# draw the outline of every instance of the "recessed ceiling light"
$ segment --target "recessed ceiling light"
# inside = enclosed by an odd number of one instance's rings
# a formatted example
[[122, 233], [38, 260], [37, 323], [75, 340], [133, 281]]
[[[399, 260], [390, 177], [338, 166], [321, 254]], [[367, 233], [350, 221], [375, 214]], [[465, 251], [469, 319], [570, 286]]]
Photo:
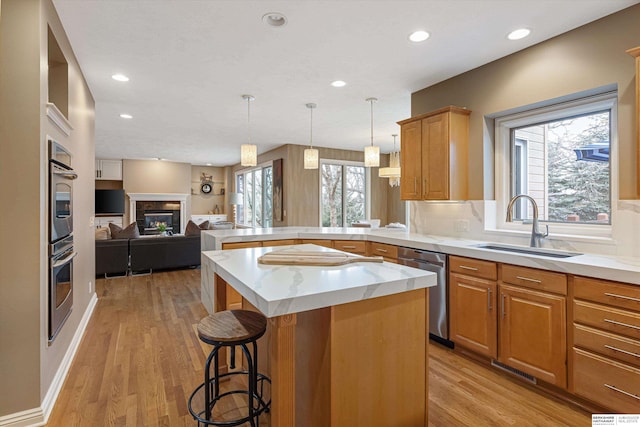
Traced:
[[125, 82], [129, 81], [129, 78], [126, 76], [122, 74], [114, 74], [113, 76], [112, 74], [112, 79], [113, 79], [120, 82]]
[[270, 26], [275, 27], [280, 27], [285, 26], [287, 22], [287, 18], [283, 14], [276, 12], [271, 12], [263, 15], [262, 19], [264, 23]]
[[409, 40], [413, 42], [421, 42], [426, 40], [431, 36], [428, 32], [421, 30], [413, 32], [409, 36]]
[[344, 87], [346, 84], [347, 83], [341, 80], [337, 80], [335, 81], [334, 81], [330, 84], [334, 87]]
[[132, 119], [133, 117], [132, 115], [128, 114], [120, 114], [120, 117], [124, 119]]
[[212, 166], [212, 163], [206, 163], [206, 166]]
[[518, 40], [528, 36], [530, 33], [532, 31], [526, 28], [522, 28], [513, 31], [506, 36], [510, 40]]

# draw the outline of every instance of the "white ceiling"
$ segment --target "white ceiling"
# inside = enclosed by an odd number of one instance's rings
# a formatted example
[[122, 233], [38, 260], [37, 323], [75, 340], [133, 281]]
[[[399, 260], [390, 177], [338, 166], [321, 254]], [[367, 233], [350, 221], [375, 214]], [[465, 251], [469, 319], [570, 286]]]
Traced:
[[[374, 142], [386, 153], [394, 147], [391, 135], [399, 131], [396, 121], [410, 117], [410, 97], [411, 93], [634, 4], [639, 0], [477, 0], [367, 1], [345, 0], [250, 1], [240, 0], [53, 0], [96, 102], [96, 156], [100, 158], [164, 158], [174, 161], [222, 166], [239, 163], [239, 146], [247, 141], [247, 105], [241, 94], [253, 94], [256, 98], [251, 105], [251, 134], [260, 154], [285, 143], [306, 145], [309, 141], [309, 111], [304, 104], [314, 101], [314, 145], [359, 150], [370, 143], [370, 105], [364, 99], [376, 96], [379, 100], [374, 106]], [[289, 22], [280, 29], [263, 25], [262, 16], [270, 11], [285, 14]], [[522, 27], [533, 29], [531, 36], [516, 42], [505, 39], [507, 32]], [[429, 30], [431, 38], [417, 45], [407, 41], [408, 34], [417, 29]], [[110, 78], [117, 72], [131, 77], [128, 83], [119, 83]], [[348, 83], [344, 88], [333, 88], [329, 83], [340, 78]], [[119, 118], [121, 112], [133, 115], [132, 121]]]

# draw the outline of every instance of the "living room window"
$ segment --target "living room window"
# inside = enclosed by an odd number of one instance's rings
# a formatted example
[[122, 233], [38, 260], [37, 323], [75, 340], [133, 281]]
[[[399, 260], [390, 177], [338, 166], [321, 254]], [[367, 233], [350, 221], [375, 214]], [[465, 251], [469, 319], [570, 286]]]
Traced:
[[238, 223], [256, 228], [264, 228], [271, 227], [273, 222], [272, 194], [273, 180], [273, 167], [269, 165], [241, 171], [236, 173], [236, 191], [243, 194], [243, 205], [237, 205]]
[[497, 225], [499, 229], [529, 230], [531, 225], [525, 225], [532, 217], [532, 207], [528, 201], [521, 199], [515, 204], [513, 213], [514, 223], [507, 223], [505, 219], [506, 207], [510, 199], [519, 194], [527, 194], [535, 200], [538, 206], [539, 220], [551, 225], [551, 233], [582, 235], [609, 235], [613, 218], [612, 200], [616, 200], [617, 190], [614, 170], [615, 164], [616, 114], [617, 92], [609, 92], [496, 118], [496, 183]]
[[320, 163], [320, 226], [325, 227], [344, 227], [349, 226], [353, 223], [366, 218], [370, 206], [369, 171], [362, 163], [322, 159]]

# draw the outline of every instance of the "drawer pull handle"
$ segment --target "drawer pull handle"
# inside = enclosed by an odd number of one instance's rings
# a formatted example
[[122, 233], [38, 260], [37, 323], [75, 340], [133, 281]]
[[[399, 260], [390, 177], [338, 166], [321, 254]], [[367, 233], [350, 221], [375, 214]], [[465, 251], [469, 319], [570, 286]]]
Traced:
[[380, 252], [387, 253], [388, 251], [388, 250], [380, 248], [375, 249]]
[[625, 323], [612, 320], [608, 319], [604, 319], [604, 321], [615, 325], [622, 326], [635, 329], [638, 330], [640, 330], [640, 326], [632, 325]]
[[623, 394], [627, 396], [631, 397], [635, 399], [640, 400], [640, 396], [633, 394], [617, 388], [614, 386], [609, 385], [605, 383], [604, 386], [612, 390]]
[[640, 302], [640, 299], [616, 294], [609, 293], [605, 293], [605, 295], [610, 297], [617, 298], [634, 301], [636, 302]]
[[459, 265], [460, 270], [461, 269], [474, 271], [478, 271], [478, 268], [466, 266], [464, 265]]
[[354, 249], [357, 247], [355, 246], [349, 245], [346, 245], [342, 246], [342, 248], [347, 249]]
[[534, 279], [526, 277], [520, 276], [516, 276], [516, 278], [521, 280], [531, 282], [538, 283], [542, 283], [542, 280]]
[[619, 352], [636, 357], [636, 358], [640, 358], [640, 354], [635, 353], [631, 352], [621, 349], [608, 345], [604, 345], [605, 348], [618, 352]]
[[492, 311], [491, 296], [492, 292], [491, 288], [487, 288], [488, 294], [488, 311]]

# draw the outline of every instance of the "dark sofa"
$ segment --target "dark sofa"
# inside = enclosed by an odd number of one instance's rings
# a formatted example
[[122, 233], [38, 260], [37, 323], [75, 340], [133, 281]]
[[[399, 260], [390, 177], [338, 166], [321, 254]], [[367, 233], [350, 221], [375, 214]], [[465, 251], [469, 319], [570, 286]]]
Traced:
[[127, 274], [129, 265], [129, 239], [110, 239], [106, 240], [96, 240], [95, 256], [96, 276], [122, 276]]
[[123, 239], [96, 240], [96, 276], [105, 276], [126, 275], [129, 270], [134, 274], [138, 273], [149, 273], [155, 270], [173, 269], [196, 266], [200, 265], [201, 258], [200, 235], [188, 236], [175, 236]]
[[173, 269], [200, 265], [201, 258], [200, 235], [195, 236], [181, 236], [159, 237], [130, 239], [129, 243], [130, 259], [130, 268], [133, 273], [165, 269]]

